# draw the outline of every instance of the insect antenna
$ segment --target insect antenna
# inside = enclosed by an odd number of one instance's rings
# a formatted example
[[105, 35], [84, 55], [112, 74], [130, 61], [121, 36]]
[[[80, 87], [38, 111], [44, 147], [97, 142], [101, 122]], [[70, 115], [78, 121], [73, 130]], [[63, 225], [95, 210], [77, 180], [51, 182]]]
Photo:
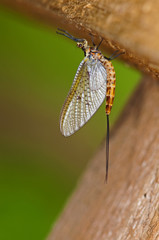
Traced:
[[80, 42], [84, 42], [85, 40], [84, 39], [80, 39], [76, 38], [70, 34], [66, 31], [62, 29], [58, 28], [57, 27], [58, 32], [57, 30], [56, 33], [64, 36], [68, 38], [74, 40], [72, 41]]
[[109, 160], [109, 115], [105, 115], [107, 116], [107, 127], [106, 142], [106, 173], [105, 180], [107, 184], [108, 174]]

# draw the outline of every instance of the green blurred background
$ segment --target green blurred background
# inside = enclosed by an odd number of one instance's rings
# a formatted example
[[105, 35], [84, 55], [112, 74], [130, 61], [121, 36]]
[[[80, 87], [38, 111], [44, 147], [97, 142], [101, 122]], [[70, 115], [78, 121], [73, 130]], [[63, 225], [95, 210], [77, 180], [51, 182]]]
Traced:
[[[75, 43], [55, 33], [55, 30], [20, 15], [7, 9], [0, 7], [0, 240], [7, 240], [13, 239], [20, 240], [41, 240], [46, 238], [53, 224], [62, 210], [68, 198], [75, 187], [77, 182], [85, 167], [87, 162], [93, 155], [104, 138], [106, 130], [105, 107], [104, 103], [91, 120], [78, 132], [69, 138], [64, 138], [59, 131], [59, 119], [61, 108], [71, 85], [78, 66], [83, 57], [83, 52], [77, 48]], [[112, 125], [114, 123], [123, 108], [125, 103], [136, 86], [141, 76], [139, 72], [114, 59], [113, 63], [116, 70], [117, 79], [116, 96], [110, 120]]]

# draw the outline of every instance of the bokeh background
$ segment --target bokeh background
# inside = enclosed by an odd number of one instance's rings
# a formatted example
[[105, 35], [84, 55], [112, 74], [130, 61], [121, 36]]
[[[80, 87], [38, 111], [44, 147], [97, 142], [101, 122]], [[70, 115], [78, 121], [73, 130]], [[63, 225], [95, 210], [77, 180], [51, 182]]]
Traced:
[[[45, 239], [75, 187], [88, 161], [96, 151], [104, 139], [106, 131], [105, 104], [104, 103], [90, 121], [78, 132], [74, 135], [68, 138], [64, 138], [61, 134], [59, 128], [59, 119], [61, 108], [71, 85], [78, 66], [83, 57], [83, 52], [77, 48], [75, 43], [55, 33], [55, 29], [25, 17], [1, 6], [0, 9], [0, 240], [7, 240], [13, 239], [20, 240], [40, 240]], [[117, 78], [116, 96], [110, 120], [112, 126], [141, 78], [140, 73], [121, 62], [114, 60], [113, 63], [115, 67]]]

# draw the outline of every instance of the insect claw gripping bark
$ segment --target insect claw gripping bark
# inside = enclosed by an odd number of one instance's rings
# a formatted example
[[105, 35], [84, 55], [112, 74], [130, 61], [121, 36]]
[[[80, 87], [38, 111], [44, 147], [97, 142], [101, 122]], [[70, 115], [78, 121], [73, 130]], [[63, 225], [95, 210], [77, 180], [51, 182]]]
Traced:
[[88, 46], [87, 40], [83, 39], [76, 38], [63, 29], [58, 29], [57, 33], [62, 35], [73, 40], [73, 41], [77, 42], [77, 46], [83, 50], [85, 57], [81, 62], [77, 70], [74, 80], [64, 104], [61, 112], [60, 121], [60, 129], [62, 134], [67, 137], [73, 134], [83, 126], [94, 114], [106, 98], [106, 104], [105, 111], [107, 118], [107, 124], [106, 147], [106, 174], [105, 179], [107, 183], [108, 175], [109, 153], [109, 116], [113, 104], [115, 93], [116, 80], [115, 71], [113, 66], [110, 60], [111, 60], [119, 56], [121, 53], [115, 54], [119, 51], [114, 52], [114, 54], [109, 58], [105, 57], [98, 49], [101, 44], [103, 40], [102, 38], [100, 42], [97, 47], [93, 40], [92, 33], [91, 35], [93, 47]]
[[[116, 50], [109, 58], [105, 56], [103, 57], [106, 59], [110, 61], [113, 60], [123, 54], [125, 54], [125, 52], [122, 52], [118, 53], [119, 51], [120, 50]], [[117, 52], [118, 54], [116, 54]]]
[[90, 33], [88, 34], [91, 36], [91, 40], [94, 47], [97, 45], [94, 43], [94, 36]]

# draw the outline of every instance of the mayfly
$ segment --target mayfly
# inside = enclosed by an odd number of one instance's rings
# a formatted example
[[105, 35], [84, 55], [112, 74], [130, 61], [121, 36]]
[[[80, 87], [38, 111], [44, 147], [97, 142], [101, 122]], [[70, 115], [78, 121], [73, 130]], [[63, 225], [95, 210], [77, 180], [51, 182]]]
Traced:
[[111, 60], [119, 56], [121, 53], [116, 54], [117, 50], [110, 58], [105, 57], [98, 49], [102, 42], [102, 39], [97, 47], [92, 38], [93, 47], [88, 46], [87, 40], [74, 37], [66, 31], [62, 29], [58, 29], [57, 33], [63, 35], [68, 38], [72, 39], [73, 41], [77, 42], [77, 46], [83, 50], [85, 58], [81, 62], [78, 68], [71, 88], [66, 99], [62, 109], [60, 120], [60, 130], [64, 136], [70, 136], [78, 130], [90, 119], [100, 106], [106, 97], [106, 105], [105, 110], [107, 118], [107, 126], [106, 149], [106, 180], [107, 182], [108, 174], [109, 152], [109, 116], [112, 107], [115, 94], [116, 79], [114, 67], [110, 61]]

